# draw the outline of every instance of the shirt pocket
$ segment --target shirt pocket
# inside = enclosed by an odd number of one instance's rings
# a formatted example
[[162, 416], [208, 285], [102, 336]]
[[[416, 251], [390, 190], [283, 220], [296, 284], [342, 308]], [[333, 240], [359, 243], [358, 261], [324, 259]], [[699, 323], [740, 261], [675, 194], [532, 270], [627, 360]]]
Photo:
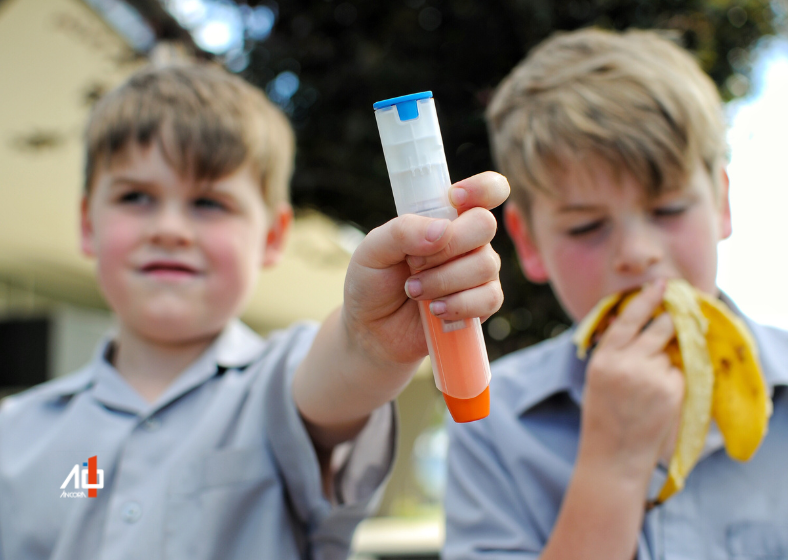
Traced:
[[248, 537], [250, 531], [249, 520], [258, 518], [264, 513], [275, 517], [276, 512], [271, 511], [270, 502], [274, 495], [278, 495], [278, 477], [265, 447], [261, 445], [251, 447], [227, 449], [211, 452], [193, 460], [173, 471], [168, 488], [165, 538], [166, 558], [183, 559], [222, 558], [221, 550], [233, 549], [233, 542]]
[[729, 560], [788, 560], [788, 551], [784, 537], [774, 524], [766, 522], [740, 522], [728, 526], [726, 533], [726, 543]]

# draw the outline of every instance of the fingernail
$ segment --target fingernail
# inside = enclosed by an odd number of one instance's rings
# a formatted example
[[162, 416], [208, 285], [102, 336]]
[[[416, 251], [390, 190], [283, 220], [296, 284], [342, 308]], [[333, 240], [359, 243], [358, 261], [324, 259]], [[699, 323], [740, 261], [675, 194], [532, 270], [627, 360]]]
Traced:
[[411, 278], [406, 281], [405, 288], [406, 293], [408, 297], [412, 299], [419, 296], [423, 293], [423, 289], [422, 284], [420, 280], [416, 278]]
[[406, 259], [409, 266], [414, 270], [420, 270], [426, 263], [426, 258], [419, 256], [410, 256]]
[[464, 204], [468, 197], [468, 193], [464, 188], [458, 187], [453, 187], [450, 191], [449, 195], [452, 203], [455, 207]]
[[426, 231], [426, 239], [431, 242], [434, 242], [440, 239], [449, 225], [449, 220], [442, 219], [433, 221], [428, 227]]
[[446, 313], [447, 309], [447, 304], [443, 301], [434, 301], [430, 303], [430, 310], [433, 315], [438, 316]]

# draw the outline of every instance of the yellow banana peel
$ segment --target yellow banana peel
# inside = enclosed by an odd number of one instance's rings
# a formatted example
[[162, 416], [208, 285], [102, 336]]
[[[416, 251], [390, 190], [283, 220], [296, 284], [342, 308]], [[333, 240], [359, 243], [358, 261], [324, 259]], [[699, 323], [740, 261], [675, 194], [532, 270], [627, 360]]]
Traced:
[[[658, 502], [663, 502], [680, 490], [703, 450], [711, 418], [715, 420], [723, 436], [726, 450], [731, 458], [744, 462], [751, 458], [765, 435], [772, 410], [771, 402], [758, 361], [757, 347], [752, 336], [743, 321], [734, 315], [721, 301], [697, 290], [684, 280], [672, 279], [667, 284], [662, 304], [655, 312], [655, 316], [665, 311], [669, 312], [677, 335], [665, 349], [674, 366], [682, 370], [685, 376], [685, 393], [676, 445], [668, 467], [668, 478], [658, 497]], [[574, 336], [578, 357], [584, 359], [592, 343], [598, 339], [613, 319], [622, 311], [637, 292], [624, 292], [605, 297], [578, 326]]]
[[749, 460], [755, 453], [767, 431], [769, 419], [772, 413], [772, 402], [767, 390], [759, 364], [757, 347], [751, 334], [742, 320], [731, 313], [722, 301], [699, 292], [698, 297], [701, 310], [709, 321], [709, 329], [706, 337], [715, 375], [715, 386], [712, 402], [712, 414], [723, 437], [726, 451], [731, 458], [741, 461]]

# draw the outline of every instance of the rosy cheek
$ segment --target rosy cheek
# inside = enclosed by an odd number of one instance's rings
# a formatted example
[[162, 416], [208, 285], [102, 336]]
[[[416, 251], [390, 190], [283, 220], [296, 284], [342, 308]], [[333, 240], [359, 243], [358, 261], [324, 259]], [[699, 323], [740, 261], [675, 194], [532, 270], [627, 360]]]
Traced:
[[576, 282], [587, 282], [598, 277], [602, 264], [597, 250], [584, 244], [574, 243], [565, 243], [557, 252], [557, 259], [564, 275], [569, 277]]
[[716, 270], [716, 249], [717, 241], [711, 228], [699, 221], [688, 221], [674, 231], [671, 236], [671, 252], [681, 276], [700, 289], [709, 292], [713, 292], [715, 288]]
[[101, 240], [98, 248], [99, 264], [122, 264], [134, 247], [138, 244], [142, 234], [142, 227], [138, 220], [131, 218], [120, 213], [106, 213], [103, 220], [98, 224], [97, 239]]
[[96, 249], [98, 278], [102, 291], [107, 298], [110, 306], [117, 310], [123, 307], [130, 295], [127, 288], [125, 276], [129, 269], [130, 256], [138, 245], [142, 235], [143, 229], [138, 220], [121, 213], [108, 212], [103, 212], [100, 221], [95, 224], [96, 230], [96, 239], [100, 241]]
[[604, 294], [604, 271], [605, 261], [599, 250], [585, 244], [570, 242], [557, 244], [553, 253], [552, 280], [554, 287], [558, 290], [565, 305], [570, 314], [577, 320], [581, 319], [585, 314]]
[[210, 262], [210, 268], [216, 275], [216, 279], [222, 283], [225, 289], [240, 290], [245, 290], [252, 279], [253, 274], [256, 270], [256, 261], [252, 256], [252, 248], [256, 240], [245, 228], [236, 227], [232, 224], [225, 224], [221, 226], [206, 228], [202, 233], [201, 244], [206, 257]]

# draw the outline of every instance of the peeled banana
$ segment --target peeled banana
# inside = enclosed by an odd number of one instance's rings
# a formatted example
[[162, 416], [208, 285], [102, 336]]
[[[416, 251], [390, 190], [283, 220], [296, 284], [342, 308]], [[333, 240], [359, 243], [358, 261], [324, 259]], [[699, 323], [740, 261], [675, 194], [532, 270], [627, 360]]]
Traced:
[[[713, 417], [723, 436], [727, 453], [733, 459], [745, 461], [751, 458], [765, 435], [772, 410], [771, 402], [758, 361], [756, 344], [746, 325], [719, 300], [697, 290], [684, 280], [670, 279], [667, 284], [662, 304], [655, 312], [655, 317], [666, 310], [673, 320], [676, 336], [665, 349], [673, 364], [685, 373], [685, 395], [682, 407], [677, 443], [668, 467], [668, 478], [657, 499], [661, 503], [680, 490], [703, 450], [710, 422]], [[624, 292], [603, 298], [578, 326], [574, 336], [578, 357], [584, 360], [591, 344], [595, 343], [616, 316], [622, 311], [637, 292]]]

